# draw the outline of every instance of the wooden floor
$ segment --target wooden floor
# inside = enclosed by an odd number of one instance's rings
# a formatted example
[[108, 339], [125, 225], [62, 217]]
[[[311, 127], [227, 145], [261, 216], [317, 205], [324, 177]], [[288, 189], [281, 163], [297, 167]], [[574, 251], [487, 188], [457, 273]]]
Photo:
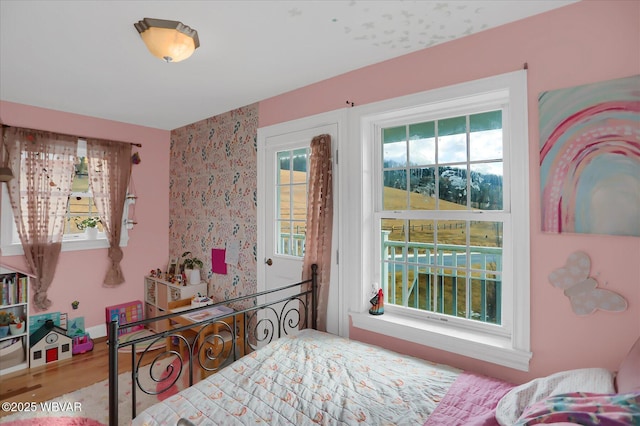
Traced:
[[[94, 350], [82, 354], [74, 355], [71, 359], [31, 369], [26, 369], [0, 376], [0, 402], [43, 402], [62, 395], [104, 380], [108, 378], [108, 348], [105, 337], [94, 340]], [[119, 373], [130, 371], [130, 353], [121, 353], [119, 357]], [[0, 410], [0, 418], [9, 414]]]

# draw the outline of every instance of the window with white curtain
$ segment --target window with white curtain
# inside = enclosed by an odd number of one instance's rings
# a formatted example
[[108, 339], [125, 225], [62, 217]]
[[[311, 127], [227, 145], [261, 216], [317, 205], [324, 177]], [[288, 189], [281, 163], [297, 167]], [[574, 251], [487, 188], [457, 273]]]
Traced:
[[[97, 225], [98, 233], [95, 239], [89, 237], [83, 228], [79, 223], [84, 219], [98, 216], [89, 185], [87, 163], [87, 154], [86, 141], [79, 139], [72, 187], [72, 192], [68, 200], [62, 250], [67, 251], [101, 248], [108, 248], [109, 244], [100, 223]], [[1, 191], [0, 210], [1, 214], [0, 221], [0, 229], [3, 233], [0, 237], [0, 245], [3, 255], [19, 255], [23, 253], [8, 195], [6, 185], [2, 185]], [[121, 247], [127, 246], [128, 237], [126, 222], [122, 229]], [[129, 201], [125, 205], [124, 222], [128, 216]]]

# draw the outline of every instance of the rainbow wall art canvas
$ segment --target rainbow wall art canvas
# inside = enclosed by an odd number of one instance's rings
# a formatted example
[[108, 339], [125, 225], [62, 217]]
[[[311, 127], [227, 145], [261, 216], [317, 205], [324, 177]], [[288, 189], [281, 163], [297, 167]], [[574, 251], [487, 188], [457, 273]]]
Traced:
[[579, 233], [640, 236], [640, 75], [597, 83], [544, 92], [539, 95], [540, 141], [541, 220], [542, 231], [560, 233]]

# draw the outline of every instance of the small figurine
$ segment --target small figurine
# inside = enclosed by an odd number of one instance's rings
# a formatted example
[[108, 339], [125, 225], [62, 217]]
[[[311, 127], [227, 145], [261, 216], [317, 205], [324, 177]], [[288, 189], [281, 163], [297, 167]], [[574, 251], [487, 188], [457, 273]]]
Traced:
[[156, 275], [156, 270], [151, 270], [150, 273], [150, 277], [155, 277]]
[[377, 293], [374, 297], [369, 300], [372, 306], [369, 310], [370, 315], [382, 315], [384, 312], [384, 298], [382, 289], [379, 289]]

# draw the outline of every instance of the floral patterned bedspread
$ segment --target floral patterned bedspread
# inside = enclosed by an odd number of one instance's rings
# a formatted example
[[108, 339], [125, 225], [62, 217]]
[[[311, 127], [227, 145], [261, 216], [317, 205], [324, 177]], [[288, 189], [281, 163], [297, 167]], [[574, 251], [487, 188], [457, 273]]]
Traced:
[[195, 424], [220, 425], [275, 424], [282, 425], [339, 424], [356, 425], [422, 425], [461, 372], [455, 368], [401, 355], [376, 347], [313, 330], [304, 330], [296, 336], [282, 338], [244, 357], [212, 376], [144, 411], [132, 421], [134, 425], [175, 425], [180, 418], [186, 418]]

